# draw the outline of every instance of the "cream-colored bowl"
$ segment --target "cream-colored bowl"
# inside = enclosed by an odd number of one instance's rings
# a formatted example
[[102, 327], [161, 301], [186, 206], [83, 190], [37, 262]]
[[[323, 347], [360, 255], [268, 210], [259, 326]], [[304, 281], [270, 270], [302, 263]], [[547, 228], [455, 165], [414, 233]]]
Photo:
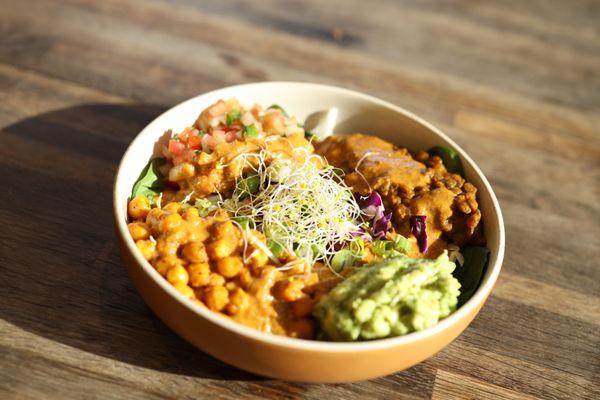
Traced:
[[[358, 92], [316, 84], [288, 82], [267, 82], [228, 87], [198, 96], [173, 107], [154, 120], [136, 137], [127, 150], [118, 168], [114, 189], [114, 219], [123, 261], [137, 289], [150, 307], [174, 331], [201, 350], [229, 364], [258, 374], [289, 380], [311, 382], [347, 382], [378, 377], [405, 369], [431, 356], [447, 345], [465, 329], [479, 311], [490, 293], [500, 271], [504, 252], [504, 226], [498, 202], [486, 178], [469, 156], [441, 131], [406, 110], [384, 101]], [[258, 103], [265, 106], [276, 103], [301, 120], [313, 113], [335, 107], [340, 109], [335, 133], [361, 132], [376, 135], [412, 151], [429, 148], [438, 144], [449, 145], [460, 154], [467, 179], [478, 187], [478, 199], [482, 211], [486, 237], [491, 253], [487, 271], [479, 288], [472, 298], [453, 314], [433, 327], [423, 331], [388, 339], [351, 343], [335, 343], [303, 340], [278, 336], [257, 331], [239, 324], [199, 306], [183, 297], [141, 256], [127, 230], [126, 217], [126, 203], [132, 187], [141, 170], [152, 155], [155, 142], [168, 128], [177, 131], [192, 124], [201, 110], [219, 99], [236, 97], [244, 104]]]

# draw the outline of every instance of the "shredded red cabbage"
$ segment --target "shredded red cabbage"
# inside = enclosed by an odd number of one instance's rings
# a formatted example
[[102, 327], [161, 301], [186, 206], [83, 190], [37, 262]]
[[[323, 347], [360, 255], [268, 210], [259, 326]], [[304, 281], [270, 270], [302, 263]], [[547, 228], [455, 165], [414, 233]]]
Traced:
[[427, 252], [428, 246], [428, 240], [426, 228], [426, 215], [417, 215], [415, 216], [411, 216], [409, 220], [411, 231], [415, 237], [416, 237], [420, 252], [423, 253]]
[[371, 235], [362, 228], [358, 228], [356, 231], [350, 232], [350, 236], [351, 235], [354, 237], [359, 237], [365, 241], [371, 241], [372, 239]]
[[372, 218], [376, 218], [378, 215], [383, 214], [384, 209], [381, 197], [376, 191], [367, 196], [357, 196], [357, 202], [362, 211], [367, 217]]
[[367, 196], [357, 196], [356, 199], [358, 204], [361, 209], [362, 213], [372, 221], [371, 235], [376, 239], [384, 239], [389, 230], [390, 222], [392, 215], [391, 213], [385, 214], [385, 209], [383, 205], [382, 199], [378, 192], [375, 191]]
[[392, 218], [392, 214], [391, 212], [387, 214], [382, 213], [374, 219], [373, 224], [372, 231], [375, 238], [380, 240], [385, 238], [387, 233], [389, 229], [389, 224]]
[[[359, 226], [356, 231], [352, 231], [351, 230], [350, 235], [354, 238], [360, 237], [363, 241], [367, 242], [371, 242], [373, 239], [369, 233]], [[333, 249], [334, 251], [338, 251], [348, 246], [348, 242], [341, 241], [339, 242], [335, 242], [333, 245]]]

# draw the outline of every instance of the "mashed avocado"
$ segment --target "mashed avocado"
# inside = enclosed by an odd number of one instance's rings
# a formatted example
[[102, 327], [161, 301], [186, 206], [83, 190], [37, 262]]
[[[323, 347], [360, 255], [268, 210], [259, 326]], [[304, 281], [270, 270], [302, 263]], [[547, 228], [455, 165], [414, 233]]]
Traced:
[[456, 308], [460, 285], [452, 275], [455, 266], [445, 252], [435, 260], [415, 259], [402, 256], [391, 258], [362, 267], [322, 298], [316, 306], [313, 314], [320, 322], [320, 326], [329, 339], [340, 341], [368, 340], [401, 335], [428, 328], [453, 312]]

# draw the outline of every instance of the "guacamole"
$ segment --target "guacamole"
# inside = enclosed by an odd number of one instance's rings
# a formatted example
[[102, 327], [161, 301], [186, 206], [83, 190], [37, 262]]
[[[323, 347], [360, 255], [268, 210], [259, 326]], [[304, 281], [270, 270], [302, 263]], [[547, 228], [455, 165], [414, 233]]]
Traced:
[[369, 340], [401, 335], [428, 328], [455, 311], [460, 290], [460, 283], [451, 275], [455, 267], [445, 252], [435, 260], [407, 258], [403, 256], [391, 258], [362, 267], [322, 298], [315, 308], [313, 314], [320, 322], [321, 329], [330, 340], [340, 341]]

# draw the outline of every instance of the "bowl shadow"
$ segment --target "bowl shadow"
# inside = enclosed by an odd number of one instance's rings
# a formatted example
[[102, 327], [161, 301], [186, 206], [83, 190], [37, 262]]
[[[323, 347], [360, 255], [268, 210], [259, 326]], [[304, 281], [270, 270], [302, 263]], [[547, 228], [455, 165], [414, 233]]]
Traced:
[[138, 366], [177, 374], [223, 380], [262, 380], [262, 378], [227, 365], [198, 350], [177, 336], [155, 317], [136, 292], [119, 258], [112, 218], [112, 186], [117, 165], [128, 144], [142, 128], [168, 107], [139, 104], [130, 105], [90, 104], [61, 109], [25, 119], [3, 128], [0, 133], [0, 147], [11, 149], [9, 158], [0, 162], [3, 177], [8, 189], [4, 194], [0, 214], [5, 225], [0, 234], [0, 318], [34, 334], [95, 354]]

